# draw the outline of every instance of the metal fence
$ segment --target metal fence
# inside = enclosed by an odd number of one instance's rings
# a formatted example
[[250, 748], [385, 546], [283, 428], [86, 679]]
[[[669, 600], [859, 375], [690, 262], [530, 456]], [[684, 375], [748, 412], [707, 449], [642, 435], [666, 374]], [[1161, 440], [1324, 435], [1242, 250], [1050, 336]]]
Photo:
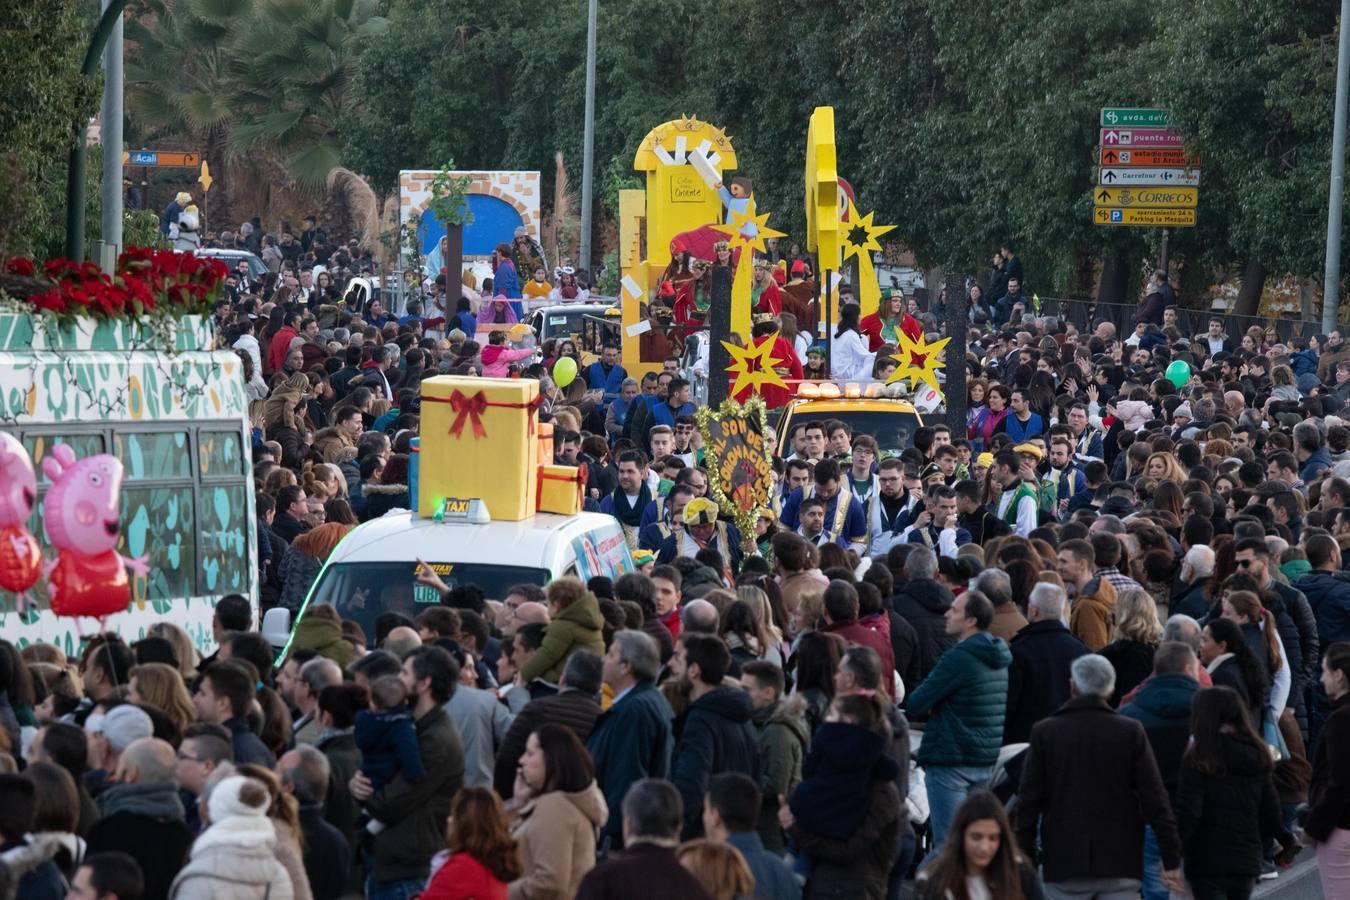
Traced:
[[[1224, 312], [1178, 307], [1178, 329], [1187, 339], [1207, 331], [1210, 318], [1219, 317], [1224, 323], [1225, 332], [1236, 344], [1249, 327], [1255, 326], [1263, 328], [1273, 325], [1283, 342], [1294, 336], [1307, 337], [1323, 332], [1320, 320], [1308, 320], [1291, 317], [1244, 316]], [[1138, 306], [1134, 304], [1100, 303], [1095, 301], [1042, 297], [1040, 312], [1027, 314], [1041, 316], [1054, 316], [1071, 322], [1081, 332], [1090, 331], [1103, 322], [1110, 322], [1115, 325], [1118, 335], [1127, 335], [1133, 331]], [[1350, 333], [1350, 323], [1337, 325], [1341, 333]]]

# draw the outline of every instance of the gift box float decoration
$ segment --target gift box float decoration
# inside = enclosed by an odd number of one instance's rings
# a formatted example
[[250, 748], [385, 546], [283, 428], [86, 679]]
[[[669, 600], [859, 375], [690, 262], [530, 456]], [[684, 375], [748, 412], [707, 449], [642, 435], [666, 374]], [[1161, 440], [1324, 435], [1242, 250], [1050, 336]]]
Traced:
[[552, 425], [542, 426], [537, 420], [541, 398], [536, 380], [439, 376], [423, 380], [418, 477], [418, 507], [421, 515], [433, 516], [449, 498], [473, 498], [482, 500], [493, 520], [522, 520], [538, 512], [579, 513], [586, 474], [576, 467], [552, 466]]

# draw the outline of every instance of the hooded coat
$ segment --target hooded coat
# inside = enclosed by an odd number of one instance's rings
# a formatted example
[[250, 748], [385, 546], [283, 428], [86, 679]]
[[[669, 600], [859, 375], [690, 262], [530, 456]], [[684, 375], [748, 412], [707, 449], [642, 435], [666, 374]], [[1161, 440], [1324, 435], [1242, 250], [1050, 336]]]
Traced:
[[1007, 702], [1009, 673], [1013, 653], [1003, 641], [986, 632], [976, 632], [943, 655], [927, 678], [907, 699], [907, 710], [912, 717], [929, 715], [917, 758], [920, 766], [989, 767], [995, 763], [1002, 745]]
[[322, 656], [332, 660], [345, 670], [348, 665], [355, 660], [357, 655], [355, 646], [342, 635], [340, 623], [316, 616], [302, 615], [295, 629], [290, 650], [313, 649]]
[[1144, 727], [1164, 784], [1170, 797], [1175, 797], [1181, 769], [1182, 758], [1190, 739], [1190, 719], [1193, 700], [1200, 687], [1197, 682], [1185, 674], [1157, 674], [1143, 684], [1131, 703], [1119, 708], [1120, 715], [1138, 720]]
[[293, 900], [294, 892], [290, 877], [276, 854], [277, 838], [271, 821], [264, 815], [254, 816], [232, 816], [215, 823], [198, 837], [192, 847], [189, 860], [174, 880], [169, 896], [173, 900], [258, 900], [263, 897], [273, 900]]
[[[919, 681], [926, 679], [942, 655], [954, 644], [953, 639], [946, 634], [945, 614], [954, 602], [954, 597], [948, 589], [933, 579], [920, 578], [910, 580], [900, 587], [890, 603], [896, 612], [913, 626], [918, 638], [917, 656]], [[919, 683], [905, 685], [908, 692], [912, 692], [919, 687]]]
[[532, 798], [518, 811], [512, 826], [513, 837], [519, 842], [520, 856], [525, 865], [523, 876], [509, 885], [509, 900], [569, 900], [576, 895], [582, 879], [596, 864], [596, 832], [609, 816], [603, 793], [594, 781], [586, 789], [578, 792], [552, 791]]
[[757, 735], [751, 720], [752, 710], [749, 696], [742, 690], [719, 686], [693, 701], [686, 714], [680, 738], [675, 747], [671, 767], [671, 780], [682, 796], [684, 811], [683, 839], [703, 836], [702, 811], [704, 796], [711, 776], [727, 772], [740, 772], [757, 780], [759, 751]]
[[587, 592], [561, 612], [549, 623], [541, 646], [519, 671], [522, 679], [526, 685], [538, 677], [556, 685], [568, 657], [577, 650], [590, 650], [602, 656], [606, 653], [602, 632], [603, 621], [595, 594]]
[[1350, 640], [1350, 574], [1342, 572], [1315, 571], [1294, 582], [1294, 586], [1305, 595], [1314, 615], [1320, 644], [1324, 646], [1332, 642]]
[[784, 848], [783, 836], [778, 819], [778, 796], [791, 796], [801, 779], [802, 764], [810, 738], [804, 714], [805, 701], [795, 696], [753, 711], [752, 720], [757, 730], [759, 776], [758, 783], [762, 800], [757, 829], [765, 849], [781, 854]]

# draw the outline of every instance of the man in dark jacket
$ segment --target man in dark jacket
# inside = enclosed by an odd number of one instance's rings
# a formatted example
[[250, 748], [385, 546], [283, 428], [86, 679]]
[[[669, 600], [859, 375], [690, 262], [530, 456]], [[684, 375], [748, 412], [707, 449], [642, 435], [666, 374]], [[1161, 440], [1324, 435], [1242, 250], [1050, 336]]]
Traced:
[[324, 688], [319, 695], [319, 720], [322, 728], [313, 746], [322, 752], [329, 763], [330, 775], [324, 808], [326, 820], [340, 831], [351, 844], [354, 840], [359, 809], [350, 792], [349, 782], [361, 764], [361, 752], [355, 743], [353, 727], [356, 713], [368, 703], [367, 690], [356, 684], [345, 684]]
[[709, 777], [727, 771], [740, 772], [754, 778], [758, 776], [758, 744], [749, 696], [742, 690], [722, 685], [731, 665], [730, 653], [722, 639], [711, 635], [682, 634], [671, 662], [671, 672], [689, 681], [691, 702], [671, 762], [671, 780], [680, 793], [684, 809], [683, 840], [702, 836], [702, 805]]
[[881, 659], [884, 672], [889, 673], [895, 670], [893, 650], [888, 637], [859, 623], [859, 595], [854, 585], [847, 581], [836, 579], [826, 588], [823, 600], [826, 625], [819, 630], [841, 636], [850, 645], [864, 646], [873, 649]]
[[942, 657], [924, 682], [908, 698], [907, 708], [911, 718], [928, 717], [918, 755], [918, 763], [924, 768], [934, 839], [928, 860], [937, 857], [956, 810], [969, 791], [986, 783], [1002, 743], [1008, 686], [1008, 670], [1012, 657], [1005, 643], [988, 632], [994, 616], [994, 605], [979, 591], [968, 591], [959, 596], [946, 614], [947, 633], [958, 643]]
[[351, 851], [346, 839], [340, 831], [324, 819], [322, 808], [330, 777], [330, 767], [323, 753], [311, 746], [301, 745], [283, 755], [277, 767], [284, 791], [294, 796], [299, 806], [304, 865], [314, 900], [337, 900], [345, 894], [351, 867]]
[[660, 668], [657, 646], [649, 636], [639, 631], [621, 630], [615, 634], [603, 662], [603, 679], [615, 696], [611, 705], [596, 721], [586, 745], [594, 762], [597, 781], [606, 798], [611, 816], [601, 832], [600, 848], [615, 850], [622, 846], [625, 824], [622, 808], [631, 786], [644, 779], [668, 777], [673, 744], [672, 727], [674, 712], [654, 683]]
[[[1182, 759], [1190, 739], [1190, 719], [1193, 700], [1199, 688], [1196, 676], [1198, 662], [1195, 652], [1188, 644], [1172, 641], [1161, 644], [1154, 658], [1153, 676], [1145, 681], [1132, 702], [1119, 708], [1120, 715], [1139, 720], [1144, 727], [1164, 785], [1174, 806]], [[1161, 882], [1162, 862], [1155, 833], [1151, 827], [1146, 829], [1144, 851], [1144, 897], [1167, 896], [1167, 891]]]
[[215, 664], [205, 671], [192, 698], [199, 718], [203, 722], [222, 725], [230, 731], [234, 755], [233, 762], [237, 764], [255, 763], [270, 769], [275, 765], [275, 757], [249, 728], [246, 716], [256, 694], [256, 684], [251, 666], [239, 660], [230, 659]]
[[755, 897], [767, 900], [798, 900], [802, 895], [802, 886], [780, 851], [766, 849], [756, 829], [756, 817], [762, 806], [760, 792], [751, 779], [739, 773], [724, 773], [711, 779], [704, 806], [703, 817], [705, 833], [710, 840], [726, 843], [740, 852], [754, 880]]
[[1091, 653], [1076, 660], [1072, 668], [1072, 700], [1034, 727], [1022, 775], [1016, 829], [1023, 852], [1030, 854], [1042, 847], [1043, 880], [1066, 894], [1092, 896], [1136, 896], [1141, 882], [1145, 823], [1151, 825], [1157, 834], [1164, 866], [1163, 882], [1172, 890], [1182, 891], [1181, 843], [1162, 779], [1144, 728], [1137, 720], [1118, 715], [1106, 702], [1114, 691], [1115, 673], [1107, 659]]
[[145, 738], [134, 742], [123, 751], [112, 784], [98, 798], [101, 818], [88, 835], [86, 854], [90, 856], [107, 851], [121, 851], [129, 854], [140, 863], [144, 877], [144, 900], [162, 900], [167, 897], [173, 880], [186, 861], [193, 834], [184, 822], [184, 812], [175, 779], [176, 755], [171, 745], [159, 739]]
[[1010, 642], [1012, 658], [1008, 676], [1008, 702], [1003, 744], [1028, 742], [1033, 725], [1057, 711], [1070, 697], [1070, 669], [1073, 661], [1089, 652], [1085, 645], [1071, 633], [1063, 621], [1066, 598], [1063, 589], [1049, 583], [1037, 585], [1032, 591], [1028, 605], [1028, 624]]
[[393, 896], [397, 890], [406, 890], [409, 896], [421, 890], [428, 877], [430, 859], [444, 847], [444, 830], [452, 799], [464, 782], [464, 756], [458, 735], [444, 707], [459, 681], [459, 666], [446, 650], [435, 646], [421, 646], [404, 660], [400, 677], [409, 696], [425, 776], [412, 783], [400, 775], [376, 792], [366, 776], [359, 772], [350, 781], [351, 795], [377, 820], [388, 826], [374, 837], [373, 862], [366, 879], [366, 896]]
[[[946, 630], [945, 616], [952, 606], [954, 598], [951, 591], [934, 579], [937, 569], [937, 557], [929, 547], [916, 546], [909, 552], [904, 564], [905, 584], [899, 588], [891, 603], [896, 612], [913, 626], [919, 638], [918, 650], [920, 683], [927, 677], [940, 657], [955, 642]], [[906, 684], [906, 690], [912, 693], [920, 684]]]
[[[575, 900], [630, 900], [636, 896], [646, 900], [712, 900], [710, 896], [691, 872], [679, 863], [674, 854], [685, 817], [679, 792], [668, 782], [653, 777], [632, 783], [619, 805], [625, 853], [594, 867], [581, 881]], [[649, 689], [659, 697], [654, 687]]]
[[1326, 535], [1312, 535], [1305, 541], [1305, 548], [1312, 571], [1292, 584], [1306, 596], [1315, 619], [1320, 646], [1326, 646], [1333, 642], [1350, 640], [1350, 574], [1340, 571], [1340, 549], [1335, 539]]
[[572, 730], [583, 743], [590, 737], [601, 711], [596, 698], [600, 691], [603, 674], [601, 657], [588, 651], [577, 651], [568, 658], [560, 683], [560, 693], [529, 701], [515, 717], [497, 752], [494, 769], [494, 788], [503, 799], [510, 799], [513, 795], [517, 768], [529, 735], [545, 724], [560, 724]]
[[[1262, 591], [1273, 592], [1283, 600], [1285, 608], [1297, 629], [1301, 672], [1292, 672], [1295, 690], [1304, 689], [1320, 680], [1321, 658], [1317, 621], [1307, 597], [1297, 588], [1274, 578], [1271, 569], [1268, 547], [1263, 539], [1249, 538], [1237, 542], [1235, 549], [1235, 559], [1241, 572], [1245, 564], [1245, 573], [1254, 578]], [[1301, 699], [1301, 694], [1293, 694], [1289, 705], [1304, 709], [1301, 703], [1295, 704], [1295, 698]]]

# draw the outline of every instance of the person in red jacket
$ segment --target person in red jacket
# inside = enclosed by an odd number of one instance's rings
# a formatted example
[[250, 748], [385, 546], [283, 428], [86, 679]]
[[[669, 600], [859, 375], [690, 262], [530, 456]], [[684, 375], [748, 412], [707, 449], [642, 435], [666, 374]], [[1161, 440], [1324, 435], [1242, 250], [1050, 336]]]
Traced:
[[433, 874], [421, 897], [425, 900], [508, 900], [508, 883], [521, 877], [523, 869], [516, 840], [512, 838], [507, 819], [500, 800], [493, 791], [485, 788], [464, 787], [460, 790], [452, 802], [447, 837], [448, 850], [439, 866], [433, 860]]
[[[791, 400], [795, 386], [803, 377], [802, 365], [791, 345], [779, 335], [779, 325], [774, 318], [764, 318], [753, 326], [752, 335], [754, 344], [757, 348], [767, 342], [774, 342], [770, 357], [781, 362], [774, 367], [789, 384], [789, 389], [767, 384], [760, 387], [760, 395], [767, 409], [775, 409], [783, 407]], [[745, 403], [753, 392], [747, 387], [733, 396], [737, 402]], [[758, 369], [758, 363], [751, 363], [752, 371]], [[734, 375], [732, 381], [734, 387]]]
[[272, 337], [268, 350], [268, 361], [272, 372], [280, 370], [283, 366], [290, 347], [290, 341], [299, 336], [297, 325], [301, 317], [300, 312], [292, 312], [286, 314], [282, 328]]
[[905, 311], [905, 297], [901, 289], [883, 291], [878, 311], [863, 318], [859, 324], [860, 332], [869, 339], [869, 352], [875, 352], [885, 344], [898, 345], [899, 339], [898, 334], [903, 333], [911, 339], [917, 341], [922, 335], [922, 327], [916, 318]]

